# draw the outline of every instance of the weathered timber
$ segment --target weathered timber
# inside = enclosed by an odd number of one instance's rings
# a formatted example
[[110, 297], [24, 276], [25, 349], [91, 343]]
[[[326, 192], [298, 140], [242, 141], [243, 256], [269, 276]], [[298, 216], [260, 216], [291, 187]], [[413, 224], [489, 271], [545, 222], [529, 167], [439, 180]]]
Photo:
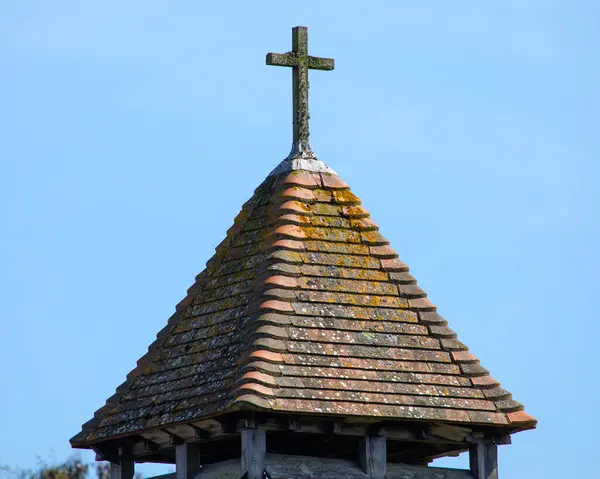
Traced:
[[[368, 475], [362, 471], [359, 465], [352, 461], [342, 459], [270, 454], [266, 454], [265, 468], [272, 479], [370, 479]], [[469, 471], [463, 470], [439, 468], [432, 468], [389, 463], [386, 479], [474, 479]], [[243, 475], [240, 459], [232, 459], [224, 462], [208, 465], [202, 468], [196, 479], [239, 479]], [[164, 479], [175, 479], [172, 477]]]
[[[390, 425], [379, 426], [375, 425], [373, 430], [380, 436], [384, 436], [393, 440], [416, 442], [433, 443], [437, 444], [444, 443], [452, 444], [463, 443], [466, 448], [471, 440], [470, 429], [442, 424], [434, 426], [409, 427]], [[270, 431], [283, 431], [288, 430], [301, 433], [313, 433], [358, 436], [363, 436], [369, 428], [363, 425], [345, 423], [333, 421], [328, 422], [304, 418], [302, 419], [289, 419], [285, 421], [268, 419], [260, 426]]]
[[359, 458], [363, 471], [372, 479], [385, 479], [386, 475], [387, 449], [386, 451], [386, 438], [382, 436], [375, 436], [365, 435], [360, 442], [359, 449]]
[[185, 442], [184, 441], [180, 436], [170, 433], [169, 434], [169, 444], [177, 446], [182, 444]]
[[235, 433], [237, 429], [237, 426], [235, 420], [234, 420], [230, 417], [224, 417], [219, 421], [220, 423], [220, 432], [224, 434], [228, 434]]
[[[141, 444], [142, 444], [142, 448], [144, 453], [147, 452], [154, 452], [158, 450], [158, 445], [155, 443], [151, 441], [147, 440], [143, 440]], [[135, 454], [135, 449], [136, 445], [133, 446], [134, 451], [132, 451], [134, 456]]]
[[450, 444], [439, 444], [437, 445], [421, 443], [414, 443], [413, 445], [397, 446], [388, 452], [388, 461], [393, 462], [421, 466], [427, 465], [437, 458], [457, 456], [461, 453], [468, 451], [468, 447], [457, 448]]
[[156, 428], [139, 434], [142, 438], [149, 440], [158, 444], [164, 443], [168, 443], [170, 439], [170, 433], [166, 432], [159, 428]]
[[[472, 441], [481, 442], [484, 438], [483, 433], [472, 433], [460, 440], [466, 430], [462, 428], [439, 425], [428, 427], [412, 427], [400, 425], [387, 424], [383, 426], [374, 425], [370, 426], [344, 423], [339, 421], [326, 421], [305, 417], [297, 419], [277, 419], [272, 417], [261, 420], [260, 427], [270, 431], [290, 431], [309, 434], [325, 434], [339, 436], [354, 436], [363, 437], [368, 430], [372, 430], [378, 435], [384, 436], [389, 440], [433, 444], [439, 445], [446, 444], [450, 447], [442, 447], [440, 456], [454, 449], [460, 452], [467, 450]], [[179, 426], [177, 434], [174, 433], [175, 427], [158, 431], [163, 435], [160, 442], [152, 441], [145, 439], [133, 444], [131, 455], [137, 460], [141, 459], [153, 461], [161, 454], [173, 448], [173, 442], [179, 438], [180, 442], [205, 441], [230, 436], [236, 433], [240, 433], [244, 429], [245, 421], [239, 420], [224, 419], [220, 422], [214, 421], [209, 424]], [[118, 454], [106, 449], [98, 456], [103, 460], [118, 462]], [[399, 456], [393, 452], [390, 460], [398, 462], [406, 462], [406, 454]], [[509, 440], [509, 436], [496, 438], [495, 442]], [[284, 453], [294, 453], [291, 451], [273, 451]]]
[[247, 479], [262, 479], [265, 466], [266, 442], [266, 430], [258, 428], [247, 428], [242, 430], [241, 439], [242, 443], [241, 460], [242, 470], [247, 473]]
[[431, 435], [453, 441], [460, 442], [464, 441], [471, 432], [472, 434], [472, 429], [452, 425], [442, 424], [438, 424], [430, 427], [429, 431]]
[[211, 437], [211, 433], [207, 430], [191, 425], [190, 424], [190, 428], [192, 428], [194, 432], [194, 438], [198, 440], [207, 440]]
[[197, 475], [200, 470], [200, 445], [197, 443], [185, 443], [176, 446], [176, 475], [177, 479], [191, 479]]
[[499, 436], [495, 436], [495, 437], [493, 442], [498, 445], [508, 445], [512, 444], [512, 440], [510, 435], [508, 434], [504, 434]]
[[132, 479], [134, 475], [134, 464], [133, 460], [129, 459], [121, 459], [119, 464], [111, 463], [110, 466], [110, 475], [111, 479]]
[[119, 463], [119, 457], [118, 452], [111, 448], [110, 449], [106, 447], [100, 446], [95, 446], [91, 449], [96, 453], [96, 461], [107, 461], [113, 463]]
[[194, 426], [187, 424], [176, 424], [178, 425], [173, 425], [162, 429], [181, 438], [185, 441], [195, 440], [195, 435]]
[[136, 442], [132, 447], [131, 453], [133, 458], [141, 458], [146, 457], [165, 450], [169, 450], [173, 447], [168, 443], [169, 442], [160, 444], [144, 439], [144, 440]]
[[470, 449], [470, 465], [473, 476], [477, 479], [498, 479], [498, 462], [497, 445], [490, 443], [482, 443], [478, 444], [474, 444]]

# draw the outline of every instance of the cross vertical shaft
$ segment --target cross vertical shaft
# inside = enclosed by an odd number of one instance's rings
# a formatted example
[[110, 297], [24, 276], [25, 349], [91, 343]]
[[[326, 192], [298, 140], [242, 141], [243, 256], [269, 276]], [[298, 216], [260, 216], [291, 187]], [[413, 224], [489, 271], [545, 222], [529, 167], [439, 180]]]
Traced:
[[307, 28], [299, 26], [292, 29], [292, 51], [284, 54], [269, 53], [266, 58], [267, 65], [292, 67], [293, 79], [293, 145], [287, 159], [295, 159], [299, 158], [310, 159], [316, 159], [309, 143], [309, 122], [308, 93], [309, 86], [308, 75], [308, 69], [329, 70], [334, 70], [334, 59], [315, 57], [308, 55], [308, 37]]
[[311, 151], [309, 143], [309, 122], [308, 97], [308, 87], [309, 89], [307, 60], [308, 54], [308, 40], [307, 29], [303, 27], [295, 27], [292, 31], [292, 48], [297, 57], [297, 66], [292, 68], [293, 82], [293, 143], [298, 143], [301, 151]]

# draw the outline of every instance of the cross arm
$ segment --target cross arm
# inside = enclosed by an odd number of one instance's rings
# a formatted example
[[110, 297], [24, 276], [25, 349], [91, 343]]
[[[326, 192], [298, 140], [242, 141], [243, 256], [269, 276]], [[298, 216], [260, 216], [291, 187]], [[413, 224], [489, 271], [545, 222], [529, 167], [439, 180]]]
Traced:
[[278, 66], [293, 67], [298, 65], [298, 61], [296, 55], [291, 53], [284, 54], [272, 53], [268, 53], [266, 57], [266, 64], [269, 65]]
[[308, 56], [308, 69], [324, 70], [329, 71], [334, 69], [334, 59]]
[[[274, 53], [267, 54], [266, 59], [266, 64], [269, 65], [276, 66], [293, 67], [298, 66], [299, 60], [298, 56], [293, 52], [284, 54]], [[307, 57], [307, 67], [310, 69], [330, 71], [334, 69], [334, 59], [309, 56]]]

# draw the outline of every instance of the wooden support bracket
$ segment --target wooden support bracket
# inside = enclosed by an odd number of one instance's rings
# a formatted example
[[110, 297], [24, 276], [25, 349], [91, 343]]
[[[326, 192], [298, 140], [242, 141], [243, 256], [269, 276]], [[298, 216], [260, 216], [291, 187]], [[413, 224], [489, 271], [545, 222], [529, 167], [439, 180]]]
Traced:
[[175, 446], [183, 444], [185, 441], [180, 437], [175, 434], [174, 434], [167, 430], [163, 429], [163, 432], [167, 433], [169, 436], [169, 444], [171, 445], [175, 445]]
[[198, 427], [193, 425], [189, 425], [194, 431], [194, 438], [197, 440], [207, 440], [211, 437], [211, 433], [208, 430], [204, 429]]
[[118, 463], [119, 459], [118, 452], [112, 449], [109, 449], [105, 447], [97, 446], [93, 446], [92, 449], [96, 454], [96, 461], [107, 461], [113, 463]]
[[236, 432], [236, 421], [230, 417], [223, 417], [225, 418], [220, 418], [216, 420], [220, 423], [220, 432], [224, 434], [231, 434]]
[[254, 413], [251, 413], [250, 415], [243, 420], [243, 428], [255, 429], [255, 428], [259, 427], [259, 425], [264, 421], [261, 421], [258, 415]]
[[296, 432], [300, 432], [301, 428], [300, 423], [298, 420], [294, 419], [289, 419], [287, 422], [287, 429], [288, 427], [289, 431]]
[[143, 441], [143, 448], [144, 452], [154, 452], [158, 450], [158, 445], [152, 441], [145, 439]]

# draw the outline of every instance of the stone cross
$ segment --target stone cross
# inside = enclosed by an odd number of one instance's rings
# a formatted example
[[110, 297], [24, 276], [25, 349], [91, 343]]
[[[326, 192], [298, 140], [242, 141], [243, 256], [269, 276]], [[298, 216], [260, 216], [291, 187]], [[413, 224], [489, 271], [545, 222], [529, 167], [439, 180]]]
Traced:
[[334, 59], [315, 57], [308, 55], [308, 36], [306, 27], [298, 26], [292, 29], [292, 51], [284, 54], [271, 53], [267, 54], [266, 65], [292, 67], [293, 79], [293, 143], [291, 151], [287, 159], [316, 159], [309, 143], [309, 125], [308, 92], [309, 85], [308, 76], [308, 69], [325, 70], [334, 70]]

